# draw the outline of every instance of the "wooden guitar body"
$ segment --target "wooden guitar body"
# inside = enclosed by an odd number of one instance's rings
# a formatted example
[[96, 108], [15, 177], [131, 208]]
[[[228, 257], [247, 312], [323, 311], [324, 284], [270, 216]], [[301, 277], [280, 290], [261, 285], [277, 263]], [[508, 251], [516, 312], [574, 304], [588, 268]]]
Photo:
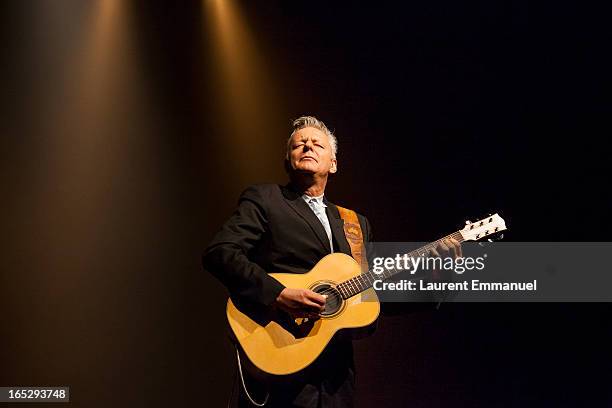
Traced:
[[270, 275], [287, 287], [311, 289], [316, 292], [328, 294], [325, 310], [320, 318], [315, 320], [293, 319], [286, 313], [278, 309], [260, 307], [250, 304], [240, 304], [229, 299], [227, 305], [227, 317], [232, 331], [243, 352], [254, 366], [265, 373], [279, 376], [297, 373], [307, 367], [320, 355], [327, 345], [337, 333], [352, 336], [361, 334], [358, 329], [368, 327], [375, 323], [380, 311], [380, 305], [375, 292], [371, 287], [358, 295], [343, 299], [333, 286], [361, 274], [361, 269], [355, 260], [349, 256], [341, 253], [326, 255], [310, 272], [304, 274], [274, 273]]
[[[232, 331], [240, 349], [250, 362], [250, 368], [256, 368], [255, 373], [267, 378], [274, 377], [280, 378], [297, 373], [309, 366], [322, 352], [334, 336], [347, 334], [353, 337], [369, 333], [380, 312], [380, 304], [371, 283], [376, 280], [388, 278], [399, 272], [396, 268], [386, 269], [381, 272], [366, 271], [362, 273], [360, 266], [352, 257], [341, 253], [333, 253], [321, 259], [310, 272], [303, 274], [276, 273], [271, 275], [287, 287], [308, 289], [327, 295], [325, 309], [318, 320], [294, 319], [278, 308], [240, 303], [232, 299], [227, 302], [227, 317]], [[407, 254], [410, 259], [426, 256], [446, 239], [454, 239], [460, 243], [466, 241], [476, 241], [497, 236], [507, 229], [504, 221], [497, 213], [472, 223], [468, 221], [463, 229], [439, 239]]]

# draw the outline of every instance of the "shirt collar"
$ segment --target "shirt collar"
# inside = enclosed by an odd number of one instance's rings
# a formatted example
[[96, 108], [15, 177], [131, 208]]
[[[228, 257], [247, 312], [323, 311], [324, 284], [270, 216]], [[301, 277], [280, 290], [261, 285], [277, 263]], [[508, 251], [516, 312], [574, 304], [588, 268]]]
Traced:
[[323, 207], [327, 207], [323, 199], [325, 195], [321, 195], [317, 197], [313, 197], [306, 194], [303, 194], [302, 197], [306, 203], [311, 203], [309, 202], [314, 201], [319, 205]]

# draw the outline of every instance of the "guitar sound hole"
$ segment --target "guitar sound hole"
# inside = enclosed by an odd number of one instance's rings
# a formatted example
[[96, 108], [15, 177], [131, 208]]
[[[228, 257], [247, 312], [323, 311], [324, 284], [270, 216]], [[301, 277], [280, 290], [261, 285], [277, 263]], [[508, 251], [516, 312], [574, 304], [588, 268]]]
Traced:
[[315, 292], [320, 294], [327, 295], [324, 311], [320, 315], [324, 317], [336, 314], [342, 306], [343, 301], [341, 296], [339, 292], [329, 284], [325, 283], [322, 283], [311, 289]]

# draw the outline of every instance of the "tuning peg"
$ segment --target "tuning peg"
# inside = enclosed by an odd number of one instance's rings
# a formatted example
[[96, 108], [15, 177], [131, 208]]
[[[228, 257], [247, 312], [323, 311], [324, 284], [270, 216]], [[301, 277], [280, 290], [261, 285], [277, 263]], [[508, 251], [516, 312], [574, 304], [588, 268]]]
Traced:
[[468, 220], [465, 221], [466, 225], [470, 225], [472, 222]]

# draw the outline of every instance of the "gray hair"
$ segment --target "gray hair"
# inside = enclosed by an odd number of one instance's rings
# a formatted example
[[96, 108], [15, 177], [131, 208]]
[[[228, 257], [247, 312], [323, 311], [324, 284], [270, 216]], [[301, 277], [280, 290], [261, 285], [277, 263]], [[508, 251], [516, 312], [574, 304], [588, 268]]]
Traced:
[[287, 142], [287, 155], [289, 155], [289, 146], [292, 139], [296, 132], [303, 128], [312, 127], [317, 129], [324, 133], [328, 138], [331, 146], [332, 152], [332, 157], [335, 158], [338, 150], [338, 144], [336, 136], [330, 131], [322, 121], [313, 116], [301, 116], [293, 121], [292, 126], [293, 126], [293, 130]]

